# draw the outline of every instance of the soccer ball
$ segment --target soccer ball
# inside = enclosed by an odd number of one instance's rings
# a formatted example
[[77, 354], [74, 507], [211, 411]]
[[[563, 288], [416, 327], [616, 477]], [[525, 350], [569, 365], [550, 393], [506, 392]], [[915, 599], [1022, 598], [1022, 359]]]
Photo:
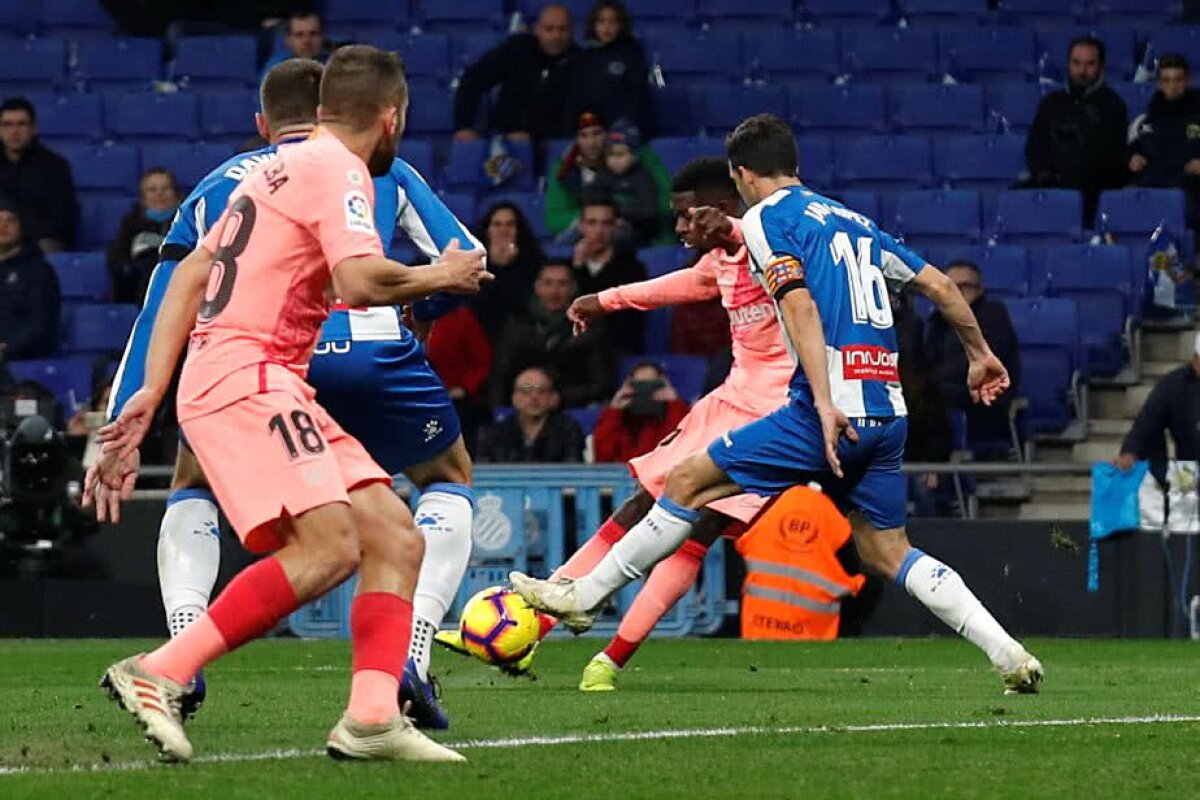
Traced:
[[479, 591], [466, 602], [460, 621], [460, 629], [465, 647], [472, 655], [489, 664], [504, 664], [519, 660], [529, 653], [539, 640], [540, 624], [537, 612], [509, 587], [495, 586]]

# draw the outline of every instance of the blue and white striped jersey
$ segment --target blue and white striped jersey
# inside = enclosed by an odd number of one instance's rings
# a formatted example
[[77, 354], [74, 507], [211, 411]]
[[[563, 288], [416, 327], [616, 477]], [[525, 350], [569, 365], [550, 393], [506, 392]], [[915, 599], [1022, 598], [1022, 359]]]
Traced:
[[[781, 188], [748, 211], [743, 220], [743, 232], [750, 255], [750, 270], [777, 302], [787, 288], [802, 284], [810, 291], [819, 312], [826, 341], [828, 370], [832, 401], [848, 417], [890, 417], [907, 415], [899, 380], [898, 352], [888, 288], [906, 285], [927, 263], [880, 229], [872, 220], [802, 186]], [[810, 384], [799, 364], [791, 382], [792, 397], [800, 402], [813, 403]]]

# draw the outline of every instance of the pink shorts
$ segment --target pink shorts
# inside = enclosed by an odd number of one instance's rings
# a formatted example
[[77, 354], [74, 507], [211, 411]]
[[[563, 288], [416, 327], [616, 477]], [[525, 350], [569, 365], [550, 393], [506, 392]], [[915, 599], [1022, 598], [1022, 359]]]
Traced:
[[[674, 466], [692, 454], [704, 451], [713, 441], [729, 431], [757, 420], [758, 416], [732, 405], [714, 394], [709, 394], [696, 403], [674, 431], [668, 434], [654, 450], [629, 461], [629, 467], [642, 486], [656, 498], [660, 496], [664, 488], [667, 475]], [[768, 502], [769, 498], [744, 493], [709, 503], [707, 507], [741, 522], [749, 524]]]
[[305, 512], [332, 503], [349, 503], [348, 492], [373, 482], [391, 483], [391, 477], [373, 461], [359, 442], [347, 434], [304, 389], [310, 388], [297, 378], [295, 387], [282, 387], [243, 398], [213, 412], [181, 422], [182, 429], [205, 474], [220, 505], [247, 550], [257, 553], [270, 552], [284, 545], [280, 524]]

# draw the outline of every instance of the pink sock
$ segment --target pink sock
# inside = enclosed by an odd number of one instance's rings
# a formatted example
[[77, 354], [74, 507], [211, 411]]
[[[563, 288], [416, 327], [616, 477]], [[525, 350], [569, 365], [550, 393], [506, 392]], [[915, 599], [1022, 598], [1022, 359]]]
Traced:
[[352, 678], [348, 715], [364, 724], [385, 722], [399, 714], [398, 695], [399, 683], [409, 646], [412, 624], [412, 604], [398, 595], [385, 592], [367, 592], [354, 597], [351, 607]]
[[[594, 536], [581, 547], [561, 566], [552, 573], [551, 579], [564, 577], [579, 578], [590, 572], [625, 534], [628, 530], [613, 518], [609, 517], [598, 530]], [[548, 635], [557, 624], [558, 620], [546, 614], [540, 614], [540, 639]]]
[[616, 637], [605, 651], [618, 666], [623, 666], [652, 631], [657, 622], [680, 600], [695, 583], [708, 548], [696, 541], [688, 540], [677, 551], [654, 568], [630, 608], [621, 621]]
[[167, 677], [181, 684], [189, 682], [200, 669], [226, 652], [233, 650], [271, 630], [282, 618], [298, 608], [300, 604], [280, 562], [275, 557], [267, 557], [245, 569], [235, 577], [213, 603], [207, 612], [178, 635], [142, 659], [142, 666], [149, 672]]

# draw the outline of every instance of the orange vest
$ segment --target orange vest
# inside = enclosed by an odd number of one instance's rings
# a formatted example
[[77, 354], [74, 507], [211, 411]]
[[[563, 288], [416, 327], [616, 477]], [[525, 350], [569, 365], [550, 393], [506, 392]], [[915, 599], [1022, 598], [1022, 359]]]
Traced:
[[804, 486], [796, 486], [780, 496], [736, 543], [736, 547], [746, 561], [747, 573], [743, 588], [741, 608], [741, 632], [744, 639], [807, 639], [828, 640], [837, 638], [842, 598], [858, 594], [867, 579], [861, 575], [849, 576], [836, 558], [836, 553], [850, 538], [850, 524], [825, 494]]

